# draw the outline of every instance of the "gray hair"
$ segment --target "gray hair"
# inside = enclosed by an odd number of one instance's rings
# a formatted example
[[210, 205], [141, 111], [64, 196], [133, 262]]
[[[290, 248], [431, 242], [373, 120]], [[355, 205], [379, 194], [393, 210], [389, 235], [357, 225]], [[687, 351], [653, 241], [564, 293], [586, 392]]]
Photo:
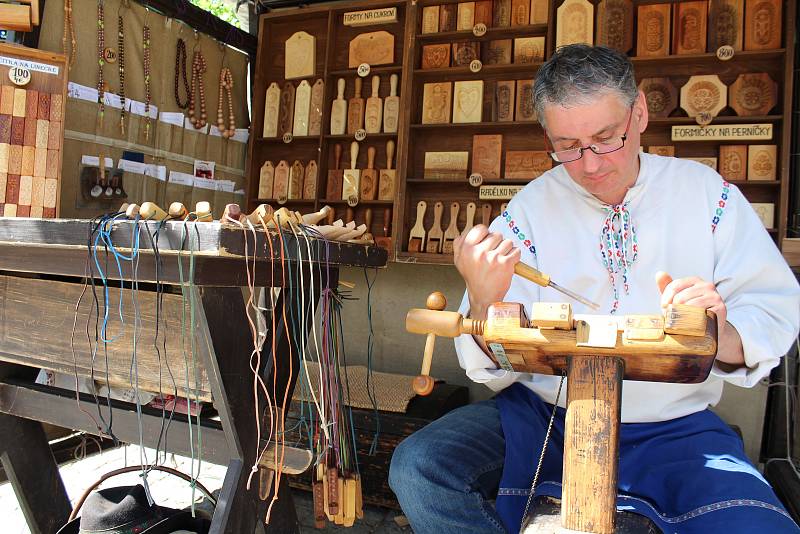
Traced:
[[544, 126], [543, 112], [547, 105], [556, 105], [565, 106], [589, 103], [602, 94], [615, 93], [630, 107], [638, 95], [632, 62], [627, 56], [613, 49], [602, 46], [591, 46], [584, 44], [573, 44], [558, 48], [550, 59], [543, 64], [538, 71], [534, 85], [534, 100], [535, 110], [540, 123]]

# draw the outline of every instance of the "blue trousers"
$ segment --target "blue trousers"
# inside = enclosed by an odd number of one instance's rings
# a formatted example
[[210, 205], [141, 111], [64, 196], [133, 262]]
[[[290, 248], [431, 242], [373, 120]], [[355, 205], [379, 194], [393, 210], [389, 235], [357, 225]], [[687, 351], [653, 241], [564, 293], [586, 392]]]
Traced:
[[[514, 384], [492, 400], [475, 403], [453, 411], [410, 436], [398, 446], [392, 458], [389, 481], [415, 533], [453, 534], [518, 532], [552, 407], [522, 385]], [[666, 533], [800, 533], [769, 485], [746, 458], [741, 440], [715, 415], [708, 410], [667, 422], [621, 425], [617, 508], [648, 516]], [[562, 468], [565, 411], [558, 409], [535, 495], [560, 497]]]

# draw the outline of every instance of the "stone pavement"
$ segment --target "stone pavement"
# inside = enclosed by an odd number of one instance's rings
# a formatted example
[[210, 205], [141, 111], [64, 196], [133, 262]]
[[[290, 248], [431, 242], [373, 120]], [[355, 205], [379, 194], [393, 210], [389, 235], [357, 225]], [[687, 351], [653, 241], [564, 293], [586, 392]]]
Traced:
[[[156, 456], [152, 449], [141, 449], [133, 444], [108, 450], [61, 466], [60, 470], [70, 499], [74, 504], [87, 487], [108, 471], [129, 465], [139, 465], [143, 462], [152, 462]], [[294, 489], [293, 493], [302, 533], [313, 533], [341, 532], [345, 534], [388, 534], [411, 533], [410, 527], [398, 527], [394, 520], [398, 511], [375, 507], [365, 506], [365, 516], [348, 529], [330, 523], [327, 528], [318, 530], [313, 527], [313, 503], [310, 493]], [[191, 499], [191, 490], [185, 481], [163, 472], [154, 471], [147, 477], [155, 501], [162, 506], [181, 508], [189, 506]], [[0, 487], [0, 514], [3, 534], [30, 534], [10, 483], [2, 483]], [[213, 492], [221, 488], [225, 472], [224, 467], [202, 462], [199, 481]], [[140, 480], [138, 473], [129, 473], [112, 478], [105, 482], [103, 487], [117, 485], [134, 485]], [[188, 474], [191, 467], [191, 459], [169, 454], [166, 465]], [[197, 491], [197, 500], [202, 495]]]

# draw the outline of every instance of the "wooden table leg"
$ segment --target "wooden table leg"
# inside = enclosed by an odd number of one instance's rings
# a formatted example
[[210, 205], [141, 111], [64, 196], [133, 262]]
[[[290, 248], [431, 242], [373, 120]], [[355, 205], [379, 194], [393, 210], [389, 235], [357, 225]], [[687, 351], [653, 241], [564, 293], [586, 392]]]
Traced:
[[622, 379], [624, 374], [624, 363], [621, 358], [602, 356], [573, 356], [569, 359], [568, 370], [567, 411], [565, 426], [561, 526], [571, 530], [601, 534], [612, 534], [615, 529], [617, 480]]
[[34, 534], [51, 534], [65, 524], [71, 511], [71, 506], [54, 457], [41, 424], [37, 421], [21, 418], [0, 413], [0, 460], [11, 482], [30, 530]]

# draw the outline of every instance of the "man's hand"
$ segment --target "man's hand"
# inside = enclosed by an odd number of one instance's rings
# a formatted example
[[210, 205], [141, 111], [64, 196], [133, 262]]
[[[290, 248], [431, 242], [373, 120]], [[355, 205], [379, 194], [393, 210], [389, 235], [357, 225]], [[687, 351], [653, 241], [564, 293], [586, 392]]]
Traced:
[[730, 365], [730, 369], [746, 365], [741, 337], [735, 327], [727, 322], [727, 309], [714, 284], [697, 277], [691, 277], [674, 280], [666, 273], [661, 271], [656, 274], [656, 282], [661, 293], [661, 306], [665, 307], [670, 304], [684, 304], [698, 306], [713, 311], [717, 316], [718, 332], [717, 361]]
[[506, 239], [499, 233], [491, 233], [485, 225], [476, 225], [467, 234], [458, 237], [454, 242], [454, 264], [465, 281], [470, 300], [470, 317], [480, 320], [484, 319], [488, 306], [503, 299], [509, 289], [515, 266], [520, 260], [521, 251], [514, 247], [513, 241]]
[[656, 275], [656, 282], [661, 293], [661, 307], [665, 308], [670, 304], [683, 304], [701, 307], [713, 311], [716, 315], [720, 333], [726, 324], [727, 309], [714, 284], [697, 277], [690, 277], [673, 280], [669, 274], [659, 271]]

